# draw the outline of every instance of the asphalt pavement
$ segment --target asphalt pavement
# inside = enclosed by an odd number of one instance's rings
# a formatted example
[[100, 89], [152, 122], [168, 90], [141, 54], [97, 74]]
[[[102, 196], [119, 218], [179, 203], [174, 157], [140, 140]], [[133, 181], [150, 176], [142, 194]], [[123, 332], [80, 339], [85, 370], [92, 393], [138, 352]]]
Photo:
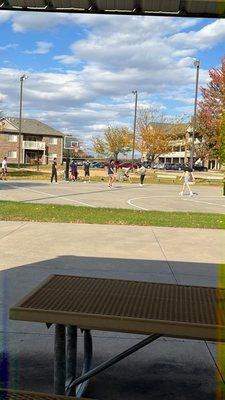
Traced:
[[192, 187], [194, 195], [192, 197], [185, 195], [180, 197], [181, 185], [173, 184], [148, 184], [141, 186], [138, 184], [121, 183], [115, 182], [113, 188], [109, 189], [106, 182], [93, 182], [89, 183], [79, 182], [61, 182], [57, 184], [44, 181], [0, 181], [0, 200], [18, 201], [43, 204], [63, 204], [75, 206], [100, 207], [125, 208], [139, 210], [180, 211], [200, 212], [225, 214], [225, 197], [223, 194], [222, 186], [204, 186], [196, 185]]

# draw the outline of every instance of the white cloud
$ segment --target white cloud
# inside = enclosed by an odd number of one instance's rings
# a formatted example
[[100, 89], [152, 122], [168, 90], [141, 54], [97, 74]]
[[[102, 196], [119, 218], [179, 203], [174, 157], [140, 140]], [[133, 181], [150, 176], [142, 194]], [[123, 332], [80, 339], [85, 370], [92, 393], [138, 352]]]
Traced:
[[35, 30], [40, 31], [49, 30], [62, 24], [66, 24], [70, 21], [72, 23], [74, 19], [74, 15], [67, 14], [53, 13], [36, 13], [38, 12], [30, 13], [23, 13], [19, 12], [17, 13], [13, 13], [11, 20], [12, 20], [12, 27], [15, 32], [19, 32], [24, 33], [28, 31], [32, 31]]
[[0, 24], [3, 23], [4, 23], [11, 19], [12, 15], [12, 12], [10, 11], [1, 10], [0, 15]]
[[76, 56], [72, 55], [60, 55], [58, 56], [54, 56], [53, 59], [62, 63], [62, 64], [69, 65], [75, 65], [79, 63], [80, 61]]
[[193, 26], [197, 25], [200, 21], [196, 19], [191, 19], [185, 20], [181, 18], [166, 17], [153, 17], [131, 16], [118, 16], [113, 15], [111, 16], [107, 15], [107, 16], [85, 14], [80, 14], [76, 16], [75, 22], [85, 26], [93, 32], [99, 34], [99, 32], [106, 31], [110, 33], [121, 32], [125, 32], [135, 34], [135, 30], [132, 28], [136, 27], [146, 33], [148, 33], [149, 37], [152, 35], [164, 36], [169, 32], [175, 33]]
[[9, 43], [9, 44], [1, 46], [0, 47], [0, 51], [3, 51], [11, 48], [12, 49], [18, 47], [18, 44]]
[[203, 49], [211, 48], [217, 44], [225, 40], [225, 20], [220, 19], [208, 24], [198, 31], [183, 32], [177, 33], [169, 39], [171, 44], [177, 46], [185, 48], [194, 49], [205, 50]]
[[1, 93], [0, 94], [0, 105], [2, 101], [3, 103], [7, 98], [7, 96]]
[[28, 50], [24, 52], [27, 54], [46, 54], [52, 49], [53, 45], [52, 43], [44, 41], [37, 41], [36, 44], [36, 48], [34, 50], [30, 51]]
[[[108, 124], [133, 124], [134, 106], [134, 97], [131, 90], [138, 90], [138, 106], [155, 105], [164, 110], [166, 114], [181, 112], [193, 113], [192, 103], [195, 85], [195, 69], [193, 65], [193, 58], [198, 56], [198, 48], [209, 48], [215, 43], [219, 43], [225, 35], [224, 21], [205, 22], [205, 28], [198, 28], [199, 20], [195, 19], [136, 17], [85, 15], [16, 13], [11, 16], [13, 30], [22, 33], [25, 38], [26, 32], [36, 30], [42, 31], [51, 29], [51, 42], [54, 33], [59, 34], [60, 30], [55, 29], [64, 24], [79, 25], [78, 30], [82, 35], [78, 36], [77, 32], [71, 35], [71, 44], [68, 49], [63, 46], [63, 54], [58, 53], [57, 40], [54, 44], [51, 72], [44, 62], [44, 57], [39, 71], [31, 70], [24, 71], [14, 68], [1, 68], [0, 73], [0, 88], [8, 114], [18, 115], [19, 87], [19, 78], [24, 72], [30, 77], [24, 84], [24, 115], [38, 118], [55, 127], [87, 138], [101, 133]], [[27, 54], [46, 54], [52, 47], [52, 43], [45, 41], [38, 41], [34, 50], [29, 50]], [[200, 72], [200, 84], [204, 85], [208, 78], [208, 72], [201, 67]], [[170, 109], [165, 106], [169, 104], [174, 104]]]
[[123, 96], [135, 87], [141, 92], [148, 91], [153, 94], [161, 94], [171, 90], [171, 87], [178, 87], [192, 85], [195, 79], [192, 57], [196, 56], [196, 49], [180, 45], [178, 49], [171, 38], [179, 32], [186, 34], [183, 30], [196, 25], [199, 21], [178, 19], [169, 18], [127, 17], [91, 15], [78, 15], [76, 21], [87, 28], [87, 37], [70, 45], [70, 54], [57, 55], [54, 59], [63, 64], [74, 65], [80, 60], [84, 66], [80, 74], [86, 84], [101, 95], [110, 96]]

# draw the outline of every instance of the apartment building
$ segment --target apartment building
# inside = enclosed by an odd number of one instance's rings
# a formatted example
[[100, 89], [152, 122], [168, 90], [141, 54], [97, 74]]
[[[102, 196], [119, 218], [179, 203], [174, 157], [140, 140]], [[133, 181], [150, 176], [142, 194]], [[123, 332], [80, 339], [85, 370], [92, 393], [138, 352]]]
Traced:
[[[64, 134], [46, 124], [34, 119], [26, 118], [22, 118], [21, 123], [21, 134], [20, 157], [21, 164], [34, 164], [38, 162], [41, 164], [48, 164], [55, 157], [57, 157], [58, 161], [62, 163]], [[2, 159], [6, 156], [8, 160], [8, 163], [18, 163], [19, 141], [19, 118], [13, 117], [2, 117], [0, 120], [0, 159]]]
[[[183, 124], [183, 130], [183, 134], [181, 133], [179, 139], [175, 140], [171, 140], [170, 150], [166, 153], [161, 154], [156, 160], [155, 158], [155, 164], [159, 163], [160, 164], [170, 163], [173, 164], [185, 164], [190, 162], [191, 158], [192, 138], [193, 132], [192, 127], [187, 125], [188, 124]], [[202, 165], [202, 164], [209, 169], [220, 169], [221, 165], [219, 163], [217, 159], [210, 158], [206, 158], [203, 160], [197, 156], [197, 151], [198, 147], [201, 143], [201, 136], [196, 135], [194, 142], [194, 163]], [[147, 160], [147, 154], [143, 152], [142, 156], [142, 160], [145, 161]]]
[[[171, 143], [171, 151], [165, 154], [159, 155], [158, 162], [163, 164], [168, 163], [177, 164], [175, 163], [184, 164], [189, 163], [191, 158], [192, 138], [192, 129], [189, 128], [186, 133], [185, 137]], [[196, 152], [194, 154], [194, 163], [202, 165], [204, 161], [204, 166], [210, 169], [220, 169], [221, 166], [218, 160], [213, 158], [208, 158], [203, 160], [197, 157]], [[194, 149], [197, 149], [201, 141], [197, 136], [194, 141]]]
[[[167, 153], [161, 155], [158, 159], [159, 163], [170, 163], [174, 164], [178, 163], [181, 164], [185, 164], [189, 162], [190, 161], [191, 153], [190, 148], [191, 150], [192, 144], [192, 137], [187, 131], [183, 138], [178, 139], [180, 140], [175, 140], [171, 142], [171, 151]], [[195, 140], [195, 146], [199, 145], [199, 141], [197, 137]]]

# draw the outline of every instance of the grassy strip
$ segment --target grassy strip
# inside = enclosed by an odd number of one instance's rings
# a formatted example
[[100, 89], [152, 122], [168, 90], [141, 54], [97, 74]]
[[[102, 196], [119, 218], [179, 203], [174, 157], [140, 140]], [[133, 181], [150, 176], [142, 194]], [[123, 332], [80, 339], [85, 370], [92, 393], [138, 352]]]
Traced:
[[225, 229], [225, 215], [219, 214], [194, 213], [188, 212], [171, 212], [149, 211], [139, 211], [126, 209], [94, 208], [63, 205], [39, 204], [22, 203], [18, 202], [0, 201], [0, 220], [23, 221], [50, 222], [80, 223], [99, 224], [133, 225], [148, 226], [182, 227], [195, 228]]
[[[38, 172], [36, 169], [30, 170], [23, 168], [19, 170], [15, 168], [10, 170], [7, 177], [8, 180], [30, 180], [34, 181], [37, 180], [50, 181], [51, 171], [46, 168], [50, 166], [40, 166], [40, 170]], [[176, 176], [177, 174], [177, 179], [157, 178], [157, 174], [155, 174], [152, 170], [148, 170], [145, 179], [145, 183], [150, 184], [160, 184], [181, 185], [180, 177], [182, 172], [174, 171]], [[98, 182], [103, 181], [107, 182], [108, 178], [105, 171], [101, 170], [93, 169], [91, 172], [91, 182]], [[222, 182], [213, 181], [209, 182], [203, 178], [205, 176], [196, 176], [196, 184], [202, 186], [223, 186]], [[85, 180], [83, 170], [80, 166], [78, 169], [78, 181], [81, 182]], [[136, 183], [140, 181], [140, 176], [136, 173], [132, 173], [130, 174], [132, 181], [132, 183]], [[63, 167], [59, 165], [58, 172], [58, 181], [62, 181], [63, 175]], [[123, 183], [129, 183], [125, 179]], [[166, 172], [164, 171], [161, 173], [166, 174]]]

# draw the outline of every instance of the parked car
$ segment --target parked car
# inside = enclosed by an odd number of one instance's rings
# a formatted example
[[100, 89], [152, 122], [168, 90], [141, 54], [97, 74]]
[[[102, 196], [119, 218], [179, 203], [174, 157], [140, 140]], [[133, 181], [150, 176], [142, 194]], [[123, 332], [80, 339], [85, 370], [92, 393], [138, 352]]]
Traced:
[[173, 169], [175, 170], [179, 170], [180, 171], [185, 169], [185, 164], [179, 163], [174, 163], [176, 164], [172, 164], [174, 165]]
[[172, 170], [173, 168], [173, 166], [172, 168], [173, 164], [166, 162], [164, 165], [164, 169], [167, 170]]
[[90, 165], [91, 168], [104, 168], [105, 164], [106, 163], [100, 162], [92, 162]]
[[164, 169], [164, 164], [162, 163], [158, 163], [153, 165], [153, 169]]
[[179, 171], [184, 170], [185, 166], [185, 164], [179, 163], [165, 163], [164, 168], [164, 169], [169, 170], [174, 170]]
[[[132, 162], [123, 162], [116, 165], [117, 170], [119, 168], [132, 168]], [[140, 167], [140, 164], [138, 163], [133, 163], [133, 168], [136, 169]]]
[[206, 171], [207, 173], [208, 169], [208, 168], [199, 164], [195, 164], [194, 166], [193, 164], [193, 170], [196, 171]]
[[152, 162], [150, 161], [147, 161], [143, 162], [144, 167], [148, 169], [150, 169], [152, 165]]
[[77, 161], [77, 165], [79, 166], [83, 166], [83, 161]]

